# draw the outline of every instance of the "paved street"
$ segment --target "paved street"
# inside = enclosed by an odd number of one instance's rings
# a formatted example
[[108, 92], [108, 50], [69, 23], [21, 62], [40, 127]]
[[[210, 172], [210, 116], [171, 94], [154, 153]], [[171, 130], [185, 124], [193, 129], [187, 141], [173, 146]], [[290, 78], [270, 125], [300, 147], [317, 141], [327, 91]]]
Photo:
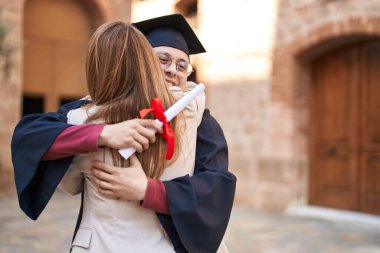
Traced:
[[226, 241], [231, 253], [380, 253], [380, 217], [374, 216], [356, 214], [350, 215], [345, 219], [340, 218], [342, 215], [340, 211], [336, 214], [327, 213], [326, 218], [320, 219], [321, 213], [319, 210], [317, 215], [319, 218], [313, 217], [312, 212], [307, 209], [303, 215], [301, 211], [295, 210], [291, 214], [274, 214], [258, 212], [240, 208], [236, 208], [233, 212], [226, 237]]
[[[331, 216], [327, 219], [314, 217], [296, 210], [286, 214], [273, 214], [258, 212], [238, 207], [234, 207], [229, 227], [225, 239], [227, 245], [231, 253], [380, 253], [380, 218], [375, 216], [369, 216], [369, 219], [362, 218], [351, 220], [344, 220]], [[68, 252], [79, 204], [79, 199], [57, 193], [37, 222], [29, 220], [20, 210], [15, 197], [11, 198], [0, 198], [0, 253], [53, 253]], [[338, 213], [338, 217], [342, 216]]]

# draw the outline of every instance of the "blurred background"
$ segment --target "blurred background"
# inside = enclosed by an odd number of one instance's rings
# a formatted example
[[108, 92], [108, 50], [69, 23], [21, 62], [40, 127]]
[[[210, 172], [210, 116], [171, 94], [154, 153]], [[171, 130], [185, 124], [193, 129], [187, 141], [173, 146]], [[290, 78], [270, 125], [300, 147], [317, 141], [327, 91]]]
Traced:
[[64, 252], [68, 248], [77, 212], [78, 199], [66, 197], [59, 193], [37, 223], [30, 221], [22, 214], [17, 205], [11, 160], [10, 143], [14, 127], [24, 114], [54, 111], [62, 104], [86, 96], [84, 58], [88, 39], [96, 28], [105, 21], [118, 20], [132, 22], [172, 13], [182, 13], [196, 31], [207, 51], [190, 59], [196, 70], [191, 79], [206, 84], [207, 104], [223, 128], [229, 147], [230, 169], [238, 178], [234, 209], [225, 240], [232, 252], [380, 252], [380, 205], [380, 90], [380, 0], [218, 0], [0, 0], [0, 196], [0, 252]]

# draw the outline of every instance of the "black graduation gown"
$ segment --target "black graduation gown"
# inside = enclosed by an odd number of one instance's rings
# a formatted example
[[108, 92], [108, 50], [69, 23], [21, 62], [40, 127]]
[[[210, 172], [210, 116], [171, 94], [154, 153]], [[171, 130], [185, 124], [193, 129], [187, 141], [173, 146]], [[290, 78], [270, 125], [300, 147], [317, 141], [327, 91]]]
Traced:
[[[201, 124], [198, 128], [196, 150], [196, 159], [194, 177], [185, 176], [164, 182], [167, 194], [168, 203], [171, 215], [156, 214], [172, 242], [176, 252], [216, 252], [225, 232], [230, 216], [234, 197], [236, 182], [236, 177], [228, 171], [228, 150], [222, 129], [206, 108]], [[68, 111], [79, 107], [88, 101], [82, 100], [63, 105], [57, 113], [38, 114], [28, 115], [23, 118], [16, 127], [12, 139], [12, 159], [14, 167], [16, 185], [20, 207], [28, 217], [35, 220], [44, 209], [69, 166], [74, 156], [51, 161], [40, 161], [41, 158], [61, 132], [68, 127], [66, 115]]]

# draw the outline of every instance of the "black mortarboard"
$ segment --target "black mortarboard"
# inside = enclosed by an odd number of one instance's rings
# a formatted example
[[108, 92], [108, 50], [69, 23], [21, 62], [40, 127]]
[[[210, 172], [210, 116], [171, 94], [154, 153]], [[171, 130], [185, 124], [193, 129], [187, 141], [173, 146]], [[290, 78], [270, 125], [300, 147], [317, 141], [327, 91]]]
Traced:
[[188, 23], [185, 19], [181, 14], [170, 14], [172, 15], [163, 16], [138, 22], [132, 24], [137, 28], [146, 36], [152, 47], [162, 46], [166, 46], [176, 48], [183, 51], [189, 55], [194, 54], [202, 53], [206, 51], [194, 32]]

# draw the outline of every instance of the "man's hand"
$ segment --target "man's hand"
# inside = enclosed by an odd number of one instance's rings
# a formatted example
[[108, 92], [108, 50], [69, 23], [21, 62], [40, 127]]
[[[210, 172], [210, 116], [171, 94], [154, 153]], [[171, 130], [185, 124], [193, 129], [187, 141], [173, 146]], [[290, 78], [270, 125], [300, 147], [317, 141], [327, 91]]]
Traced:
[[129, 120], [116, 124], [106, 125], [103, 129], [99, 137], [98, 146], [105, 146], [116, 149], [127, 148], [131, 147], [135, 148], [137, 152], [141, 152], [149, 147], [149, 143], [153, 143], [156, 141], [155, 132], [151, 129], [153, 129], [157, 132], [162, 133], [162, 127], [158, 123], [153, 120], [149, 119], [132, 119], [134, 120]]
[[99, 193], [100, 193], [107, 197], [116, 199], [127, 200], [135, 200], [139, 201], [144, 199], [147, 187], [148, 180], [141, 166], [141, 164], [134, 154], [130, 159], [130, 167], [123, 168], [119, 167], [112, 166], [98, 161], [93, 161], [92, 173], [93, 175], [91, 180], [95, 185]]

